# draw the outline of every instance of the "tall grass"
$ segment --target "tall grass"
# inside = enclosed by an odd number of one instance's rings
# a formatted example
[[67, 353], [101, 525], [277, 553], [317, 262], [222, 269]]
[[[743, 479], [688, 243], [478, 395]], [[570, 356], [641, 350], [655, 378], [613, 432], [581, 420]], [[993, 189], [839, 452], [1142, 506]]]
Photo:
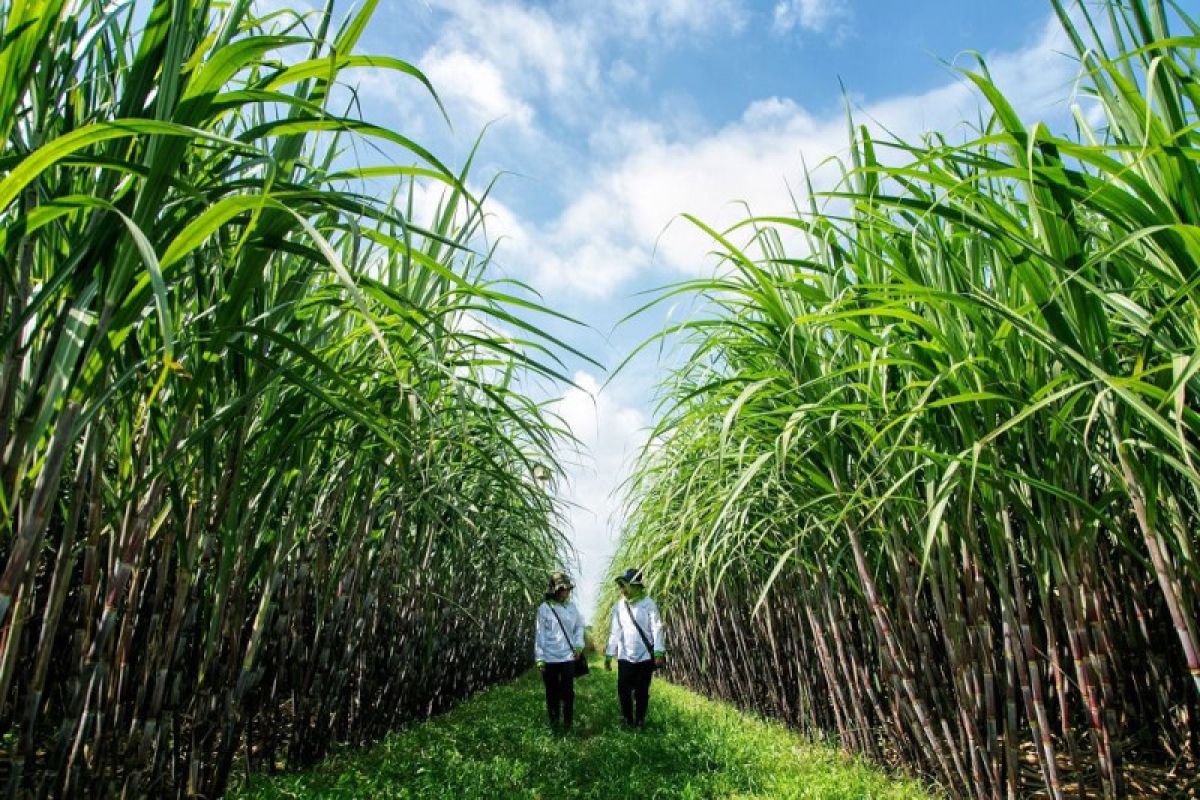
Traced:
[[968, 74], [993, 112], [984, 130], [962, 144], [933, 133], [916, 145], [856, 130], [844, 179], [824, 212], [816, 202], [790, 217], [749, 219], [726, 232], [708, 229], [724, 255], [724, 273], [669, 290], [705, 298], [700, 317], [663, 332], [691, 343], [690, 359], [664, 382], [661, 420], [630, 484], [628, 528], [617, 563], [644, 565], [671, 621], [675, 673], [693, 686], [837, 735], [854, 750], [914, 767], [962, 797], [1067, 796], [1086, 791], [1110, 797], [1179, 792], [1196, 777], [1198, 699], [1196, 531], [1200, 518], [1200, 77], [1196, 71], [1197, 21], [1157, 0], [1055, 9], [1080, 59], [1084, 86], [1104, 112], [1104, 125], [1093, 131], [1081, 113], [1070, 137], [1022, 121], [982, 67]]
[[[520, 389], [533, 375], [557, 380], [555, 345], [524, 320], [537, 305], [484, 277], [486, 259], [467, 249], [481, 226], [482, 208], [457, 175], [415, 141], [346, 113], [342, 71], [366, 66], [428, 85], [416, 68], [395, 59], [357, 54], [357, 42], [377, 4], [374, 0], [337, 27], [329, 5], [305, 19], [287, 11], [260, 17], [246, 0], [103, 3], [90, 0], [7, 0], [0, 7], [0, 436], [0, 780], [9, 796], [218, 796], [234, 767], [269, 770], [312, 762], [337, 741], [363, 741], [517, 671], [528, 661], [524, 609], [563, 545], [544, 478], [554, 479], [557, 424]], [[446, 196], [432, 225], [415, 227], [403, 188], [410, 179], [440, 183]], [[400, 152], [376, 165], [357, 165], [344, 152]]]

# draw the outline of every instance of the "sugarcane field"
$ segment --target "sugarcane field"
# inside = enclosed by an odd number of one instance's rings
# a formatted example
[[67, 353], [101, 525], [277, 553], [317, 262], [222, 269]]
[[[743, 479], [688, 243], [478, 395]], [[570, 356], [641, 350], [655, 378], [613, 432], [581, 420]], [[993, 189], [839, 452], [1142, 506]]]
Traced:
[[0, 0], [0, 799], [551, 798], [954, 800], [1200, 798], [1200, 5], [1192, 0], [959, 0]]

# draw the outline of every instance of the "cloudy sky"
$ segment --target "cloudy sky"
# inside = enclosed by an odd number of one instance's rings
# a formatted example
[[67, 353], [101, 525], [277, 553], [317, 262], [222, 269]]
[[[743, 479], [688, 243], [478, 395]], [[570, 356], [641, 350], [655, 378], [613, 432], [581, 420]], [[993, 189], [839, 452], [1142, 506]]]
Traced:
[[[713, 272], [706, 238], [678, 216], [688, 211], [720, 228], [746, 213], [786, 213], [803, 188], [803, 168], [846, 155], [847, 105], [858, 120], [910, 139], [932, 129], [966, 137], [962, 120], [978, 120], [978, 101], [955, 68], [972, 66], [977, 52], [1026, 118], [1064, 122], [1077, 75], [1045, 0], [769, 0], [383, 0], [360, 49], [413, 61], [429, 76], [448, 109], [452, 130], [414, 81], [362, 71], [354, 73], [366, 117], [412, 135], [451, 165], [459, 165], [486, 126], [472, 181], [481, 187], [497, 175], [488, 234], [499, 243], [496, 269], [533, 286], [549, 305], [586, 323], [586, 327], [549, 326], [610, 368], [681, 309], [665, 306], [625, 324], [617, 325], [656, 286]], [[617, 487], [651, 420], [656, 354], [651, 350], [614, 379], [585, 362], [569, 362], [577, 383], [556, 404], [587, 450], [570, 459], [571, 536], [581, 556], [578, 601], [588, 611], [619, 532]]]

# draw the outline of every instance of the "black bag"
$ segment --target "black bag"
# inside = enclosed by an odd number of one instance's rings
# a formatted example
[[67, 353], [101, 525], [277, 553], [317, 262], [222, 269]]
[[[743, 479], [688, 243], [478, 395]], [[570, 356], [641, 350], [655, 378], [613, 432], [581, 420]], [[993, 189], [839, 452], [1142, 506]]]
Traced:
[[629, 618], [638, 632], [640, 637], [650, 656], [651, 666], [652, 671], [658, 669], [657, 662], [651, 640], [643, 630], [634, 617], [628, 601], [624, 600], [622, 602]]
[[[575, 677], [579, 677], [589, 673], [590, 667], [584, 654], [581, 654], [573, 660]], [[551, 604], [547, 603], [547, 606], [555, 617], [568, 642], [571, 643], [571, 638], [560, 618]]]

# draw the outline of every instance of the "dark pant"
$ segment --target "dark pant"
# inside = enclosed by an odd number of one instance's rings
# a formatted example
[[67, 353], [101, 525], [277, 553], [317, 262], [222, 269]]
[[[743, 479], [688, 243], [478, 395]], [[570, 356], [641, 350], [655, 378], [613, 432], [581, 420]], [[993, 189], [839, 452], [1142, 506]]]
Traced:
[[545, 686], [547, 708], [551, 725], [556, 726], [561, 723], [564, 727], [571, 727], [573, 720], [575, 694], [574, 687], [575, 669], [573, 661], [558, 663], [547, 663], [542, 672], [543, 681]]
[[653, 659], [639, 662], [619, 660], [617, 688], [622, 715], [627, 724], [639, 726], [644, 724], [648, 707], [649, 691], [654, 669]]

